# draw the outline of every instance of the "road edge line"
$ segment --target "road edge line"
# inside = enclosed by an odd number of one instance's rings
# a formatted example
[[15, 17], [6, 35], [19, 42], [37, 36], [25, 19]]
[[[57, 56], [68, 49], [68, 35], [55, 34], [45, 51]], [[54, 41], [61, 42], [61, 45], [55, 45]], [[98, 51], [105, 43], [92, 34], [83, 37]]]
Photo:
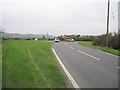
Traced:
[[62, 62], [53, 48], [52, 49], [57, 59], [64, 71], [67, 76], [74, 87], [75, 88], [81, 88], [79, 86], [72, 76], [67, 69]]

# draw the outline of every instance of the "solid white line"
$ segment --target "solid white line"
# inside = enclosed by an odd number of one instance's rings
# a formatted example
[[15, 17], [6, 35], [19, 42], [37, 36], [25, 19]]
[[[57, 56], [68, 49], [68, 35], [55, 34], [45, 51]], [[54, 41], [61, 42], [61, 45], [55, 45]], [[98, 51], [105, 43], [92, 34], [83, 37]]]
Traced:
[[79, 50], [76, 50], [79, 52], [91, 57], [97, 60], [101, 60], [99, 58], [95, 57], [84, 52]]
[[118, 69], [120, 69], [120, 67], [117, 66]]
[[119, 56], [114, 55], [100, 50], [98, 51], [101, 52], [112, 56], [119, 57]]
[[52, 49], [55, 55], [63, 69], [67, 76], [71, 82], [73, 84], [74, 88], [80, 88], [74, 79], [66, 68], [58, 56], [53, 48]]

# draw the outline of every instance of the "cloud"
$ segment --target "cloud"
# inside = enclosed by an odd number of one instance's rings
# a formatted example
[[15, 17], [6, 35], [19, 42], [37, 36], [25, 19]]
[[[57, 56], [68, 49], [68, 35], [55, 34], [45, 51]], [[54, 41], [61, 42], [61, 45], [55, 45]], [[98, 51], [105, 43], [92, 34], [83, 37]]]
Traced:
[[105, 33], [106, 27], [106, 20], [107, 0], [106, 1], [102, 0], [100, 3], [100, 0], [4, 0], [3, 3], [3, 25], [5, 29], [6, 32], [28, 33], [38, 33], [42, 34], [48, 32], [54, 35], [67, 34], [98, 34]]

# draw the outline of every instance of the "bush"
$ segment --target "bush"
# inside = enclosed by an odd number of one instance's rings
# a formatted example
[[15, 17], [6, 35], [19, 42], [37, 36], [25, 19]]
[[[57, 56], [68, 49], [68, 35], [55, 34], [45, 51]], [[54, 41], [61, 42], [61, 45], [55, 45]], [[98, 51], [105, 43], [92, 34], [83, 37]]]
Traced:
[[[119, 43], [118, 45], [120, 38], [120, 34], [116, 33], [109, 33], [108, 36], [108, 47], [115, 49], [119, 49], [120, 51]], [[101, 46], [105, 47], [106, 45], [107, 36], [105, 35], [100, 35], [102, 36], [97, 36], [93, 41], [93, 45], [97, 46]]]

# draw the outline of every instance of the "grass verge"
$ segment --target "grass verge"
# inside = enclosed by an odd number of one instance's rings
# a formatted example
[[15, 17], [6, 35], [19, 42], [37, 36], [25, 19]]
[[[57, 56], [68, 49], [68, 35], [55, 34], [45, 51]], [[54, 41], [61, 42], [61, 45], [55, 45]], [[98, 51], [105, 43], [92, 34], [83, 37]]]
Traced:
[[84, 41], [82, 42], [78, 42], [78, 44], [89, 47], [101, 50], [102, 51], [110, 53], [115, 55], [120, 56], [120, 51], [118, 50], [113, 49], [104, 47], [97, 46], [93, 46], [92, 44], [93, 42], [88, 41]]
[[[2, 90], [2, 40], [0, 36], [0, 89]], [[1, 35], [0, 35], [1, 36]]]
[[3, 58], [2, 56], [3, 62], [3, 88], [65, 88], [67, 87], [65, 78], [64, 76], [61, 72], [58, 66], [58, 63], [55, 59], [52, 53], [51, 47], [52, 43], [50, 42], [36, 41], [18, 40], [4, 40], [3, 43]]

